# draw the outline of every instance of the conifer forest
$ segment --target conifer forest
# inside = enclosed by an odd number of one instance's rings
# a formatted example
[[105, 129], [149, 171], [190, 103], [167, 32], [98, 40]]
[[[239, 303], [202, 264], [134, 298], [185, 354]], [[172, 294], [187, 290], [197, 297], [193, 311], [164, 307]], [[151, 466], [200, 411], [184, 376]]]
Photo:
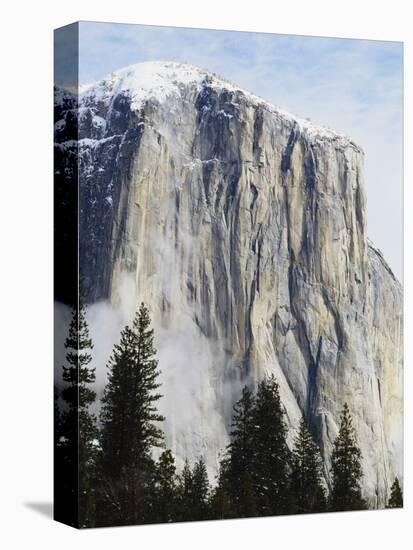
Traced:
[[[166, 447], [163, 426], [165, 419], [158, 411], [158, 406], [163, 397], [159, 376], [161, 368], [154, 345], [154, 333], [148, 308], [142, 302], [131, 324], [124, 327], [107, 364], [107, 383], [96, 415], [95, 368], [92, 357], [93, 342], [90, 336], [85, 305], [81, 302], [74, 310], [65, 343], [66, 360], [62, 368], [62, 387], [55, 386], [55, 474], [62, 482], [56, 495], [55, 508], [56, 517], [72, 518], [70, 523], [85, 528], [96, 527], [270, 516], [285, 514], [300, 514], [368, 509], [367, 503], [362, 497], [361, 483], [363, 475], [361, 454], [352, 420], [352, 413], [347, 404], [343, 405], [331, 460], [330, 476], [326, 476], [324, 462], [312, 428], [303, 415], [296, 431], [292, 448], [287, 445], [288, 430], [278, 382], [273, 375], [263, 378], [254, 389], [245, 385], [233, 406], [232, 421], [228, 428], [230, 442], [220, 455], [219, 472], [215, 479], [209, 479], [204, 457], [200, 456], [193, 464], [186, 460], [182, 469], [178, 470], [173, 453]], [[403, 507], [403, 491], [396, 477], [387, 506], [393, 508]]]

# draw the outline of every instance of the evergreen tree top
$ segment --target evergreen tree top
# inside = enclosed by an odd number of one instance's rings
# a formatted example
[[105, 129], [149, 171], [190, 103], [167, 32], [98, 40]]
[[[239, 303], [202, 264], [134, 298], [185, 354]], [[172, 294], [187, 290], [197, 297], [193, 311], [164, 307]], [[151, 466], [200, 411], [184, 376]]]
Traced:
[[93, 348], [93, 343], [90, 337], [88, 325], [86, 317], [86, 309], [83, 301], [79, 297], [79, 304], [72, 309], [72, 318], [69, 327], [69, 333], [65, 343], [67, 364], [62, 367], [63, 372], [62, 379], [70, 386], [63, 390], [62, 394], [65, 401], [69, 403], [71, 407], [86, 407], [92, 403], [96, 397], [95, 392], [88, 386], [95, 381], [95, 369], [89, 366], [92, 360], [91, 352]]
[[396, 477], [392, 485], [391, 489], [391, 493], [388, 505], [387, 507], [390, 508], [402, 508], [403, 506], [403, 493], [399, 482], [398, 477]]
[[[125, 326], [121, 333], [119, 343], [114, 346], [113, 352], [108, 364], [108, 380], [102, 400], [101, 418], [102, 424], [102, 444], [104, 459], [107, 463], [107, 468], [116, 471], [120, 468], [130, 471], [140, 468], [150, 459], [153, 447], [164, 447], [164, 435], [158, 424], [165, 419], [157, 410], [157, 402], [162, 396], [156, 391], [160, 388], [158, 362], [153, 344], [154, 337], [148, 310], [142, 303], [131, 325]], [[162, 459], [168, 459], [167, 453]]]
[[335, 440], [332, 455], [332, 465], [333, 489], [331, 497], [333, 510], [352, 510], [363, 509], [367, 506], [361, 496], [361, 477], [362, 479], [361, 452], [357, 443], [355, 430], [353, 426], [350, 412], [347, 403], [345, 403], [340, 418], [340, 425], [339, 432]]
[[340, 424], [339, 433], [335, 441], [333, 454], [339, 459], [342, 453], [351, 453], [356, 463], [361, 457], [361, 452], [357, 444], [355, 430], [353, 426], [352, 419], [347, 403], [344, 403], [340, 419]]
[[299, 428], [294, 441], [294, 447], [292, 453], [292, 494], [294, 499], [295, 511], [299, 513], [317, 512], [324, 511], [326, 506], [322, 469], [322, 458], [318, 447], [312, 435], [308, 429], [304, 417], [301, 417]]
[[93, 344], [89, 334], [88, 324], [86, 318], [86, 308], [83, 300], [80, 295], [78, 302], [72, 309], [72, 317], [69, 329], [69, 334], [65, 342], [65, 347], [76, 350], [93, 349]]

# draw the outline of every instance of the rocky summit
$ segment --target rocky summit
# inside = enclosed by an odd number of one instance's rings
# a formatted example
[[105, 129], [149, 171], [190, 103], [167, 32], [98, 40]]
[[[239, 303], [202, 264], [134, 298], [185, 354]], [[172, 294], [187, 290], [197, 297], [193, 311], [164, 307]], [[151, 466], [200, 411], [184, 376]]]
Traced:
[[[135, 65], [115, 72], [98, 83], [82, 87], [78, 98], [58, 89], [56, 98], [57, 120], [55, 127], [56, 167], [60, 174], [70, 169], [71, 150], [79, 162], [80, 268], [89, 304], [106, 301], [118, 308], [125, 288], [131, 314], [141, 300], [149, 305], [156, 332], [168, 442], [179, 461], [204, 455], [210, 471], [216, 471], [220, 450], [227, 444], [232, 407], [244, 383], [253, 387], [266, 375], [273, 372], [280, 386], [292, 441], [303, 413], [317, 438], [324, 458], [326, 483], [330, 484], [331, 453], [343, 404], [348, 402], [363, 457], [363, 492], [371, 507], [384, 507], [394, 476], [402, 477], [402, 382], [403, 344], [402, 289], [380, 252], [367, 239], [365, 191], [363, 181], [363, 150], [349, 138], [296, 117], [206, 71], [178, 63], [155, 62]], [[77, 140], [73, 133], [73, 120], [77, 114]]]

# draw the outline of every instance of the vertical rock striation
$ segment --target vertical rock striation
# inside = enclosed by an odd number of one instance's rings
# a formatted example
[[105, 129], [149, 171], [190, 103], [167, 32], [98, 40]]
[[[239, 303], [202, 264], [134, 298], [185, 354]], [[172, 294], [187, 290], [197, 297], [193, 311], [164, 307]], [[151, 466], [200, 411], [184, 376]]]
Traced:
[[[157, 329], [160, 361], [165, 383], [168, 440], [178, 457], [206, 455], [211, 470], [216, 467], [218, 450], [225, 445], [232, 403], [244, 382], [253, 385], [267, 373], [274, 373], [279, 381], [292, 436], [303, 413], [318, 438], [324, 457], [327, 483], [332, 447], [343, 402], [348, 402], [364, 458], [364, 493], [372, 506], [383, 507], [394, 475], [402, 476], [402, 290], [380, 253], [367, 240], [362, 150], [350, 139], [297, 118], [211, 74], [189, 66], [172, 63], [146, 63], [124, 69], [81, 92], [79, 112], [80, 212], [80, 266], [89, 301], [109, 300], [115, 304], [124, 277], [133, 279], [130, 308], [135, 309], [135, 298], [149, 303]], [[62, 109], [62, 118], [56, 126], [57, 148], [70, 147], [64, 132], [71, 111]]]

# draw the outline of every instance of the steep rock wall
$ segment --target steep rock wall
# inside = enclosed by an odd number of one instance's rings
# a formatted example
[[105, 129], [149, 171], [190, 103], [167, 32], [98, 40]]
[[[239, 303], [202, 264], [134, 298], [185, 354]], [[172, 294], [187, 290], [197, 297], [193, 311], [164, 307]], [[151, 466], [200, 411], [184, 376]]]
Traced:
[[218, 450], [225, 445], [232, 404], [244, 382], [254, 385], [266, 374], [274, 373], [278, 379], [290, 427], [290, 442], [301, 415], [305, 414], [319, 442], [325, 461], [326, 478], [329, 483], [330, 457], [343, 402], [349, 403], [363, 456], [363, 490], [372, 506], [383, 506], [394, 474], [402, 475], [402, 290], [379, 252], [367, 242], [365, 195], [363, 181], [363, 152], [349, 139], [296, 118], [211, 75], [190, 69], [190, 79], [179, 65], [152, 65], [167, 91], [164, 98], [158, 84], [145, 96], [124, 81], [140, 70], [139, 66], [119, 74], [86, 91], [80, 99], [80, 246], [82, 274], [90, 302], [107, 299], [116, 304], [125, 273], [132, 281], [131, 310], [140, 299], [150, 304], [159, 340], [160, 361], [166, 390], [175, 395], [166, 402], [168, 442], [180, 459], [204, 454], [212, 471], [217, 466]]

